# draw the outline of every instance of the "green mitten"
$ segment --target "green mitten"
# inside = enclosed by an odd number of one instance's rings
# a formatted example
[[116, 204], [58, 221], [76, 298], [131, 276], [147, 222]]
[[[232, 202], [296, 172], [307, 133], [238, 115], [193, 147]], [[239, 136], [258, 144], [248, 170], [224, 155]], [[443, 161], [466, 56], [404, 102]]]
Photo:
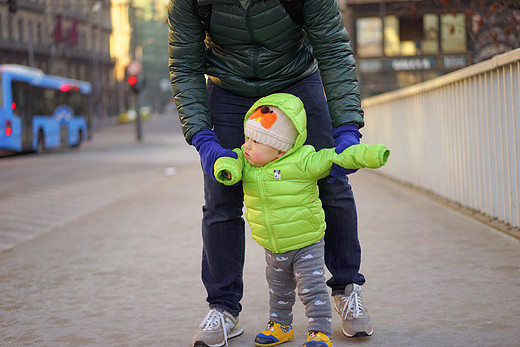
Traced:
[[[238, 164], [239, 160], [229, 157], [220, 157], [215, 161], [214, 168], [214, 175], [216, 180], [221, 183], [228, 186], [233, 185], [237, 183], [241, 180], [242, 176], [242, 166]], [[230, 173], [230, 179], [228, 177]]]
[[339, 165], [345, 168], [351, 169], [366, 168], [378, 168], [382, 166], [387, 162], [390, 152], [384, 145], [380, 144], [369, 145], [365, 144], [359, 144], [350, 146], [340, 153], [340, 159], [341, 163]]

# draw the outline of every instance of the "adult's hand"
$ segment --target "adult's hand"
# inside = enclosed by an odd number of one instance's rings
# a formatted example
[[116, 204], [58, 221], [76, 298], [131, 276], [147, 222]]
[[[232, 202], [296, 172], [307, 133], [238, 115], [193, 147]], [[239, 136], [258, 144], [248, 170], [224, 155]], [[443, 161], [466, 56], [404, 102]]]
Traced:
[[198, 151], [202, 164], [204, 172], [216, 181], [213, 171], [215, 161], [219, 158], [225, 156], [237, 159], [238, 155], [230, 149], [226, 149], [221, 146], [215, 133], [210, 129], [203, 129], [195, 134], [192, 138], [192, 143]]
[[[334, 140], [334, 145], [336, 153], [342, 153], [345, 149], [349, 147], [360, 143], [361, 133], [360, 133], [357, 125], [353, 124], [343, 124], [338, 127], [333, 129], [332, 133]], [[331, 178], [327, 181], [330, 183], [333, 182], [336, 178], [340, 178], [345, 176], [349, 174], [355, 173], [358, 169], [347, 169], [340, 166], [335, 163], [330, 173]]]

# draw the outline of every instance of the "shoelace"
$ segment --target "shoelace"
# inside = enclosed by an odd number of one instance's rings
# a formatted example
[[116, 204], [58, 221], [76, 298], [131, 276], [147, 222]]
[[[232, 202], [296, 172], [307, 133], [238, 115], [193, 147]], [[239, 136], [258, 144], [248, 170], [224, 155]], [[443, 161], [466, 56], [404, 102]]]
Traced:
[[227, 339], [227, 331], [224, 316], [222, 313], [215, 309], [211, 309], [207, 315], [202, 322], [200, 326], [203, 330], [215, 330], [218, 326], [219, 322], [221, 324], [223, 331], [224, 335], [224, 339], [226, 346], [228, 346]]
[[362, 302], [360, 297], [357, 292], [353, 291], [352, 291], [350, 295], [347, 297], [343, 296], [342, 299], [344, 301], [344, 305], [342, 310], [343, 314], [343, 318], [346, 319], [349, 312], [352, 312], [352, 316], [357, 319], [361, 314], [362, 316], [362, 311], [364, 310]]

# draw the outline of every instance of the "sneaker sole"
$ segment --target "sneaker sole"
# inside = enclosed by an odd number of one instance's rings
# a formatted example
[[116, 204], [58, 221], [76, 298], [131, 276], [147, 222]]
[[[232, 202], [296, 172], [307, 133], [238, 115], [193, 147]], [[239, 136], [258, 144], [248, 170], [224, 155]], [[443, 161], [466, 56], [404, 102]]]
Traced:
[[294, 337], [293, 335], [292, 337], [288, 337], [276, 342], [267, 344], [262, 344], [255, 342], [255, 346], [263, 347], [267, 347], [274, 346], [287, 342], [293, 339]]
[[[193, 346], [194, 347], [220, 347], [225, 345], [227, 341], [223, 341], [223, 342], [219, 344], [207, 345], [205, 342], [201, 341], [196, 341]], [[230, 333], [227, 337], [228, 340], [241, 335], [243, 333], [243, 329], [244, 328], [240, 327], [239, 328], [235, 330], [230, 332]]]
[[349, 334], [342, 329], [342, 331], [345, 336], [350, 338], [365, 337], [371, 336], [373, 333], [373, 329], [369, 332], [361, 331], [357, 332], [353, 335]]

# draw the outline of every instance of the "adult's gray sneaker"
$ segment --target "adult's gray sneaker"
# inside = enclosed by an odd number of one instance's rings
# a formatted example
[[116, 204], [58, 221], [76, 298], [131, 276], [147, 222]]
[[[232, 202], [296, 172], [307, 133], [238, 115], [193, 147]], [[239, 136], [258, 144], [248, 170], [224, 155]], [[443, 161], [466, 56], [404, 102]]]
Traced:
[[334, 304], [335, 310], [339, 313], [342, 318], [342, 331], [345, 336], [352, 337], [371, 336], [373, 333], [373, 326], [368, 312], [363, 304], [361, 293], [361, 286], [354, 284], [348, 284], [344, 294], [339, 294], [334, 296]]
[[239, 323], [239, 319], [228, 312], [215, 309], [211, 309], [200, 325], [200, 328], [193, 338], [193, 347], [218, 347], [226, 345], [227, 347], [227, 340], [242, 334], [243, 330]]

